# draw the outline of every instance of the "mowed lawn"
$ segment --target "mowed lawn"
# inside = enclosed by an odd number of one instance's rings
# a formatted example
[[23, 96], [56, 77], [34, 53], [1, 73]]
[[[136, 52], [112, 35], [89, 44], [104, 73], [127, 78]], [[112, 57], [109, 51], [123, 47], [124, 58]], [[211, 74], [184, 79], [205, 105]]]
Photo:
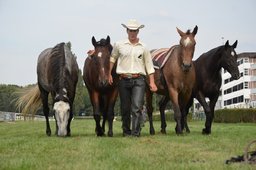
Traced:
[[[256, 125], [247, 123], [229, 124], [225, 124], [213, 123], [212, 134], [208, 136], [200, 134], [205, 123], [201, 121], [195, 122], [189, 122], [191, 133], [177, 136], [174, 131], [175, 122], [167, 122], [167, 135], [160, 134], [160, 122], [154, 122], [156, 133], [154, 136], [149, 135], [149, 126], [147, 121], [143, 129], [141, 137], [137, 138], [131, 137], [122, 137], [121, 121], [114, 121], [114, 137], [97, 137], [94, 132], [95, 124], [93, 119], [75, 120], [71, 122], [72, 136], [64, 138], [53, 135], [49, 137], [45, 135], [45, 121], [20, 121], [8, 123], [4, 122], [0, 122], [0, 169], [51, 169], [55, 170], [59, 169], [63, 170], [68, 169], [86, 169], [90, 170], [99, 169], [101, 170], [106, 169], [112, 170], [117, 169], [123, 170], [128, 169], [134, 170], [139, 169], [151, 170], [172, 169], [195, 169], [210, 170], [214, 169], [218, 170], [223, 169], [256, 169], [256, 165], [250, 165], [242, 163], [237, 163], [226, 165], [224, 161], [232, 157], [243, 154], [245, 146], [251, 141], [256, 139]], [[52, 134], [55, 130], [55, 123], [51, 121]]]

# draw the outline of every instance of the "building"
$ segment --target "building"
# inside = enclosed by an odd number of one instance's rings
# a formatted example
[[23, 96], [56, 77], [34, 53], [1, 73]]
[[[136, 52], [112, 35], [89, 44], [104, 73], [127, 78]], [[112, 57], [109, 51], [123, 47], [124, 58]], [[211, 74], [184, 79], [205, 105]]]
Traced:
[[[256, 107], [256, 52], [254, 53], [244, 53], [238, 54], [238, 58], [237, 61], [239, 69], [240, 74], [240, 78], [237, 80], [232, 80], [230, 75], [227, 71], [222, 69], [222, 85], [220, 91], [220, 95], [215, 107], [216, 111], [217, 109], [230, 108], [245, 108]], [[199, 112], [203, 111], [203, 109], [200, 105], [196, 99], [195, 100], [195, 112]]]

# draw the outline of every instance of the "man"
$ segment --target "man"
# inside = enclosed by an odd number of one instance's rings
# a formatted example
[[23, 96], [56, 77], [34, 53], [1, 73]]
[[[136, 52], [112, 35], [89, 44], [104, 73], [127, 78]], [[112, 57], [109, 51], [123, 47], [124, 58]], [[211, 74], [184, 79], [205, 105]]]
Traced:
[[[120, 78], [119, 87], [119, 91], [121, 106], [122, 124], [123, 132], [123, 136], [127, 136], [131, 135], [134, 136], [139, 137], [141, 128], [140, 126], [143, 106], [144, 102], [144, 97], [146, 85], [146, 75], [150, 76], [149, 77], [149, 87], [151, 91], [158, 91], [154, 81], [154, 70], [150, 52], [140, 40], [138, 37], [139, 30], [145, 26], [140, 24], [136, 20], [132, 19], [133, 20], [129, 20], [127, 24], [122, 24], [122, 26], [126, 28], [126, 31], [128, 35], [128, 39], [121, 41], [115, 43], [113, 47], [112, 53], [110, 58], [110, 62], [109, 83], [112, 84], [113, 80], [111, 74], [114, 64], [117, 60], [117, 66], [116, 71]], [[130, 128], [131, 120], [131, 114], [132, 116], [132, 129]]]

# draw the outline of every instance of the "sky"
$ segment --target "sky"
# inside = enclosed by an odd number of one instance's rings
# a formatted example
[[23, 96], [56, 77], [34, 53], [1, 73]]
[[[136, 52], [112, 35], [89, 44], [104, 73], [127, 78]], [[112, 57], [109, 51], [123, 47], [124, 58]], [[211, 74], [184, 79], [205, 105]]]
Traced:
[[38, 55], [46, 48], [52, 47], [61, 42], [72, 42], [72, 52], [77, 56], [77, 61], [80, 69], [83, 69], [84, 61], [87, 56], [86, 52], [93, 48], [91, 41], [92, 36], [95, 36], [96, 40], [110, 36], [112, 44], [117, 41], [127, 38], [126, 30], [120, 24], [125, 23], [130, 19], [135, 19], [146, 26], [139, 33], [140, 40], [144, 42], [149, 50], [158, 48], [169, 47], [179, 43], [180, 37], [176, 30], [176, 26], [184, 32], [189, 29], [193, 30], [197, 24], [198, 30], [196, 37], [196, 45], [193, 61], [201, 55], [201, 54], [221, 45], [227, 41], [232, 45], [238, 39], [237, 53], [248, 52], [256, 52], [256, 0], [250, 0], [165, 0], [71, 0], [0, 0], [0, 84], [12, 84], [23, 86], [37, 82], [36, 68]]

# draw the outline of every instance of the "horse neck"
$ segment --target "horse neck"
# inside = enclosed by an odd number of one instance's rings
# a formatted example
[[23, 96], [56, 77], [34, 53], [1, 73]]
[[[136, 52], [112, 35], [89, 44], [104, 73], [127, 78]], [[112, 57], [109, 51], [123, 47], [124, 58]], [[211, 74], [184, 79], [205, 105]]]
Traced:
[[[203, 55], [205, 55], [204, 63], [201, 63], [201, 67], [204, 66], [206, 71], [207, 69], [208, 71], [209, 77], [214, 78], [218, 77], [219, 75], [220, 77], [220, 71], [222, 67], [221, 62], [221, 52], [220, 48], [222, 47], [218, 47], [214, 49]], [[200, 61], [200, 58], [199, 59]]]
[[63, 88], [68, 88], [66, 87], [68, 82], [65, 79], [67, 75], [66, 73], [68, 72], [67, 68], [66, 67], [66, 56], [64, 44], [60, 44], [62, 45], [57, 48], [52, 50], [51, 65], [53, 65], [49, 68], [53, 69], [51, 73], [50, 73], [52, 77], [52, 81], [53, 87], [57, 93], [63, 90]]

